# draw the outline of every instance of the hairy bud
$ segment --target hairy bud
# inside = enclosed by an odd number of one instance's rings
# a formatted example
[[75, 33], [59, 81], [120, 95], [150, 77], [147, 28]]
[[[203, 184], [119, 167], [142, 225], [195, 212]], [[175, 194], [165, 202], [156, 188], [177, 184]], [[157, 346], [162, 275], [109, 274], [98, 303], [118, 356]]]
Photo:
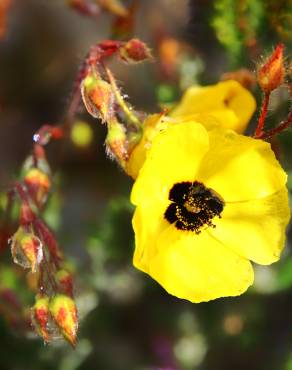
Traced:
[[37, 205], [41, 205], [44, 204], [47, 198], [48, 193], [51, 187], [51, 183], [50, 179], [48, 175], [37, 168], [31, 168], [26, 174], [24, 178], [24, 181], [27, 186], [30, 195]]
[[77, 334], [78, 322], [77, 315], [77, 311], [75, 303], [73, 299], [63, 294], [58, 294], [50, 300], [49, 306], [49, 310], [52, 317], [59, 328], [63, 336], [72, 346], [76, 345]]
[[38, 266], [41, 262], [43, 258], [43, 251], [42, 244], [39, 238], [38, 238], [33, 234], [26, 231], [23, 226], [20, 226], [16, 232], [13, 236], [11, 240], [11, 249], [12, 255], [14, 262], [18, 264], [24, 268], [30, 268], [32, 272], [36, 272]]
[[62, 270], [58, 270], [55, 276], [56, 279], [58, 283], [60, 291], [65, 294], [72, 297], [73, 295], [73, 281], [72, 274], [66, 270], [64, 269], [60, 269]]
[[114, 120], [108, 124], [108, 133], [106, 138], [106, 142], [107, 148], [110, 154], [112, 154], [117, 160], [119, 164], [123, 167], [128, 157], [127, 148], [127, 139], [124, 126], [119, 123], [118, 121]]
[[130, 64], [142, 62], [146, 60], [150, 60], [153, 58], [150, 50], [145, 43], [144, 43], [138, 39], [132, 39], [127, 42], [119, 49], [119, 53], [122, 60]]
[[32, 309], [32, 322], [37, 332], [44, 340], [47, 344], [50, 340], [50, 334], [48, 329], [49, 325], [50, 316], [49, 309], [49, 297], [47, 296], [36, 296], [36, 300], [35, 304]]
[[83, 101], [88, 112], [90, 114], [94, 117], [100, 119], [104, 122], [106, 122], [112, 118], [114, 113], [114, 94], [111, 85], [107, 82], [90, 74], [82, 81], [81, 88], [81, 92]]
[[284, 82], [285, 73], [284, 58], [283, 53], [284, 45], [282, 44], [278, 44], [274, 51], [266, 61], [262, 64], [258, 70], [257, 75], [258, 82], [261, 88], [265, 93], [269, 93], [277, 88]]

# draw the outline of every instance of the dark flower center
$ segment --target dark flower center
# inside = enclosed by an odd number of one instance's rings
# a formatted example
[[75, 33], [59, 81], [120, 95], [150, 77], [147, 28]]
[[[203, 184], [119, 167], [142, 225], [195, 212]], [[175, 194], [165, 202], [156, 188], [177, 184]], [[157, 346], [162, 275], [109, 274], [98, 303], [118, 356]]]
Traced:
[[202, 183], [196, 181], [194, 182], [186, 182], [176, 183], [171, 189], [169, 193], [169, 199], [171, 202], [164, 214], [165, 219], [171, 224], [175, 224], [175, 227], [179, 230], [193, 231], [197, 234], [199, 234], [204, 226], [211, 227], [215, 227], [212, 221], [215, 216], [221, 217], [221, 213], [224, 207], [224, 202], [220, 196], [213, 190], [205, 187]]

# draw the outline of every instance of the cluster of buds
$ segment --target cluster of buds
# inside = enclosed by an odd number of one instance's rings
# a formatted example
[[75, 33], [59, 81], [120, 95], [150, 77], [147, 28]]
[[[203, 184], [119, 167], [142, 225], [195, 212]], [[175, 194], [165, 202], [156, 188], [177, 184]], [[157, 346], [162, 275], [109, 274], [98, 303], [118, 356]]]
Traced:
[[18, 229], [10, 239], [11, 251], [14, 262], [24, 268], [30, 270], [30, 276], [36, 283], [37, 292], [35, 305], [32, 310], [32, 317], [31, 321], [36, 331], [47, 343], [53, 340], [58, 336], [67, 340], [74, 347], [76, 343], [78, 322], [77, 321], [77, 311], [73, 296], [73, 283], [72, 274], [64, 266], [63, 256], [53, 233], [40, 217], [40, 213], [47, 200], [51, 187], [51, 179], [50, 168], [46, 158], [44, 147], [51, 139], [59, 139], [64, 135], [61, 128], [44, 125], [34, 136], [34, 146], [32, 155], [25, 162], [22, 173], [22, 181], [15, 184], [14, 191], [20, 201], [20, 212]]
[[48, 343], [53, 339], [57, 338], [60, 334], [74, 347], [76, 344], [78, 324], [77, 311], [75, 303], [72, 297], [64, 294], [57, 294], [51, 297], [42, 294], [36, 296], [35, 304], [32, 309], [32, 321], [36, 330], [46, 343]]
[[11, 250], [14, 262], [25, 268], [29, 268], [32, 274], [36, 275], [38, 290], [39, 292], [36, 297], [36, 302], [32, 310], [32, 322], [37, 332], [41, 335], [45, 342], [49, 342], [54, 339], [59, 335], [68, 341], [71, 345], [75, 346], [77, 334], [77, 311], [73, 297], [73, 282], [72, 275], [66, 268], [62, 267], [64, 263], [61, 252], [54, 236], [45, 223], [32, 211], [30, 207], [23, 198], [25, 189], [20, 190], [23, 203], [21, 207], [20, 224], [18, 229], [11, 239]]
[[106, 124], [108, 132], [105, 143], [108, 152], [124, 169], [132, 148], [140, 138], [141, 124], [141, 114], [135, 112], [125, 99], [112, 73], [105, 63], [105, 59], [111, 56], [116, 55], [124, 62], [128, 64], [134, 64], [152, 59], [151, 53], [147, 45], [138, 39], [132, 39], [126, 42], [107, 40], [91, 48], [88, 56], [85, 61], [84, 66], [81, 72], [81, 81], [80, 85], [82, 98], [87, 111], [94, 117], [100, 119], [102, 123]]

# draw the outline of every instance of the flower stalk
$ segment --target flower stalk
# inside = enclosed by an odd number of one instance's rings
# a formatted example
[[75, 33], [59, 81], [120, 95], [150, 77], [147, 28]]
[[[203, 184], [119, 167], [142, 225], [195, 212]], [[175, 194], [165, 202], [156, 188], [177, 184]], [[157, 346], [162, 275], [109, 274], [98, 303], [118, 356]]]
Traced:
[[260, 115], [258, 121], [258, 122], [255, 133], [255, 138], [260, 138], [261, 136], [264, 132], [264, 127], [267, 115], [270, 98], [270, 92], [265, 92], [264, 95], [262, 103]]
[[140, 132], [142, 123], [135, 114], [132, 109], [128, 106], [123, 97], [116, 83], [116, 81], [112, 73], [109, 68], [107, 68], [104, 64], [104, 68], [111, 84], [114, 93], [117, 101], [120, 107], [130, 122], [135, 128], [138, 132], [139, 130]]
[[261, 132], [261, 134], [256, 138], [265, 140], [270, 139], [276, 135], [282, 132], [292, 126], [292, 113], [291, 111], [288, 115], [287, 119], [286, 119], [281, 122], [280, 122], [278, 126], [265, 132]]

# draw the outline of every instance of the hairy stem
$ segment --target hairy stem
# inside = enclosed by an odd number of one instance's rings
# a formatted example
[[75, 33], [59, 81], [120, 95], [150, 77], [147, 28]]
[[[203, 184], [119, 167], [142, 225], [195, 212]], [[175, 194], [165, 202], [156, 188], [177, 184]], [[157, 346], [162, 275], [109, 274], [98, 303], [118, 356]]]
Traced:
[[278, 126], [266, 132], [262, 132], [257, 138], [262, 139], [269, 139], [273, 137], [275, 135], [280, 133], [286, 129], [292, 126], [292, 111], [291, 111], [288, 116], [286, 120], [282, 121]]
[[103, 65], [112, 87], [116, 98], [119, 105], [126, 115], [130, 122], [134, 125], [138, 132], [139, 131], [140, 131], [142, 123], [141, 122], [138, 118], [131, 110], [127, 105], [124, 99], [121, 94], [114, 77], [110, 70], [103, 64]]
[[258, 122], [254, 137], [257, 138], [259, 138], [264, 132], [264, 126], [267, 114], [270, 97], [270, 93], [265, 93], [264, 96], [262, 103], [261, 111]]

